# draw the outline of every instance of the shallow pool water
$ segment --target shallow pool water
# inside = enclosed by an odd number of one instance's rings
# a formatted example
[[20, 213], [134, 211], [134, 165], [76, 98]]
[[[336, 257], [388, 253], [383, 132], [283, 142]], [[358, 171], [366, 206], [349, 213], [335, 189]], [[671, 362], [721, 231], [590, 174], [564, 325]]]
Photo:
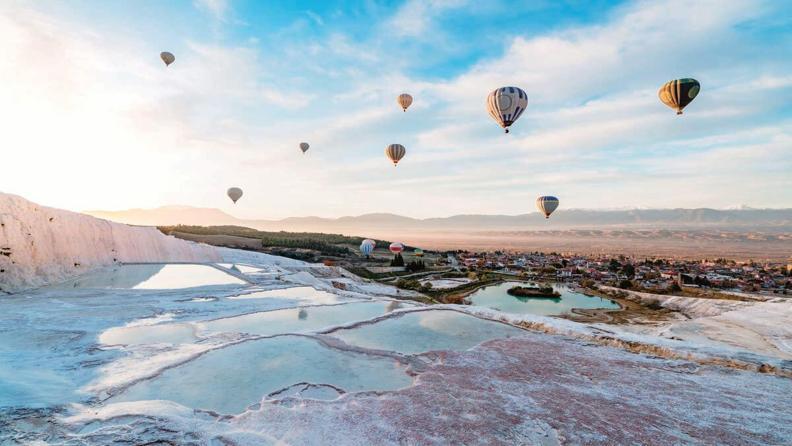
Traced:
[[245, 274], [250, 274], [263, 273], [270, 272], [266, 269], [242, 264], [224, 263], [219, 263], [216, 265]]
[[281, 333], [301, 333], [318, 330], [357, 321], [370, 319], [407, 305], [397, 302], [362, 302], [338, 305], [301, 307], [254, 313], [210, 321], [198, 324], [199, 328], [203, 331], [212, 332], [235, 332], [262, 335], [271, 335]]
[[127, 265], [120, 265], [86, 274], [57, 286], [59, 288], [127, 289], [152, 290], [178, 289], [209, 286], [245, 285], [246, 282], [209, 265], [195, 264], [129, 264]]
[[131, 345], [154, 344], [178, 344], [191, 343], [197, 341], [195, 325], [187, 323], [162, 323], [164, 324], [150, 325], [128, 326], [110, 328], [99, 335], [99, 343], [106, 345]]
[[516, 282], [507, 282], [479, 289], [468, 297], [473, 305], [491, 308], [508, 313], [521, 314], [552, 315], [559, 315], [569, 312], [572, 308], [587, 309], [619, 309], [619, 305], [610, 300], [597, 297], [591, 297], [573, 291], [563, 284], [555, 284], [553, 288], [562, 295], [558, 298], [519, 298], [507, 294], [507, 289], [524, 284]]
[[521, 329], [497, 322], [482, 319], [455, 311], [445, 310], [429, 310], [409, 313], [399, 317], [390, 318], [376, 323], [364, 325], [351, 329], [341, 329], [330, 334], [339, 338], [349, 344], [372, 349], [396, 351], [405, 354], [413, 354], [438, 350], [465, 350], [490, 339], [518, 336], [524, 333]]
[[211, 352], [181, 366], [169, 369], [156, 378], [138, 383], [112, 399], [112, 401], [130, 401], [164, 399], [173, 401], [188, 407], [206, 409], [229, 414], [239, 413], [268, 395], [302, 382], [330, 385], [347, 391], [382, 390], [397, 389], [410, 385], [413, 379], [405, 373], [405, 367], [393, 359], [342, 351], [325, 347], [313, 339], [300, 336], [284, 336], [246, 342]]
[[235, 300], [258, 299], [291, 299], [301, 301], [305, 303], [322, 304], [332, 304], [344, 301], [338, 295], [324, 291], [318, 290], [308, 286], [298, 286], [289, 288], [261, 291], [251, 293], [229, 296], [228, 299]]

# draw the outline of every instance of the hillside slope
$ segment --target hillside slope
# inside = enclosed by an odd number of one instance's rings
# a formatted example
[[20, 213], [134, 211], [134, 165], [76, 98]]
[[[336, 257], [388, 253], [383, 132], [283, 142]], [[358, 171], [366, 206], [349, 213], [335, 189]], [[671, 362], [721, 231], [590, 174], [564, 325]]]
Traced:
[[703, 209], [605, 210], [561, 209], [548, 221], [537, 212], [518, 215], [457, 215], [448, 217], [420, 219], [385, 213], [376, 213], [336, 218], [308, 217], [291, 217], [279, 220], [247, 220], [237, 218], [217, 209], [182, 206], [167, 206], [154, 209], [133, 209], [125, 211], [86, 211], [89, 215], [130, 224], [154, 225], [159, 226], [176, 224], [206, 226], [231, 225], [244, 226], [266, 231], [322, 232], [367, 235], [372, 231], [462, 231], [466, 232], [491, 231], [628, 228], [635, 229], [715, 229], [745, 231], [769, 230], [774, 231], [792, 231], [792, 209], [750, 209], [728, 210]]
[[166, 236], [153, 227], [137, 227], [108, 221], [77, 213], [41, 206], [14, 195], [0, 193], [0, 291], [14, 292], [64, 280], [96, 268], [107, 266], [119, 262], [192, 262], [219, 261], [220, 257], [215, 248]]

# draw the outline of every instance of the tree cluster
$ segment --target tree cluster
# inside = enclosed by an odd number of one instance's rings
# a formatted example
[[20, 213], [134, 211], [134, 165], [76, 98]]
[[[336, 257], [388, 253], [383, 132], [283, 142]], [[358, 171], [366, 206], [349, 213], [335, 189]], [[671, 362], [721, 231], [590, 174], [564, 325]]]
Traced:
[[426, 269], [425, 263], [421, 260], [413, 260], [406, 265], [406, 269], [411, 272], [415, 272], [420, 271]]
[[395, 267], [401, 267], [405, 266], [404, 260], [400, 253], [396, 253], [394, 257], [390, 262], [390, 266]]

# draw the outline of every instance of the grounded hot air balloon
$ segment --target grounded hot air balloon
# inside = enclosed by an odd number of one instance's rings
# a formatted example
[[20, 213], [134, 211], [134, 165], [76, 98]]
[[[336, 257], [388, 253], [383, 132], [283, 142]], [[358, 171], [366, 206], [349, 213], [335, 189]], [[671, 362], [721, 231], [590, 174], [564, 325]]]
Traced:
[[390, 244], [389, 249], [391, 253], [397, 254], [401, 253], [404, 249], [404, 245], [400, 242], [394, 242]]
[[163, 62], [168, 66], [174, 62], [175, 61], [175, 57], [172, 53], [168, 52], [162, 52], [161, 51], [160, 56]]
[[558, 198], [551, 196], [539, 196], [536, 201], [536, 205], [539, 211], [547, 218], [556, 210], [559, 204]]
[[405, 156], [406, 152], [406, 148], [400, 144], [389, 144], [385, 149], [385, 153], [392, 162], [396, 166], [399, 161]]
[[406, 112], [407, 108], [411, 105], [413, 101], [413, 97], [409, 94], [405, 93], [401, 93], [397, 98], [397, 103], [402, 107], [404, 112]]
[[659, 98], [663, 103], [677, 111], [677, 115], [681, 115], [683, 110], [698, 94], [700, 90], [700, 85], [697, 80], [690, 78], [685, 78], [670, 81], [664, 84], [658, 91]]
[[360, 248], [361, 253], [367, 257], [371, 256], [370, 255], [373, 251], [376, 245], [375, 241], [370, 239], [366, 239], [361, 243]]
[[305, 142], [301, 142], [299, 145], [300, 148], [303, 154], [310, 148], [309, 144]]
[[415, 248], [413, 252], [414, 256], [419, 257], [423, 257], [424, 255], [424, 253], [422, 249], [420, 248]]
[[227, 194], [230, 199], [235, 203], [242, 197], [243, 193], [242, 189], [241, 189], [237, 187], [232, 187], [227, 190]]
[[528, 102], [526, 93], [521, 89], [517, 87], [501, 87], [491, 92], [487, 98], [487, 104], [488, 112], [499, 125], [505, 129], [505, 133], [509, 133], [509, 128], [521, 115], [526, 109]]

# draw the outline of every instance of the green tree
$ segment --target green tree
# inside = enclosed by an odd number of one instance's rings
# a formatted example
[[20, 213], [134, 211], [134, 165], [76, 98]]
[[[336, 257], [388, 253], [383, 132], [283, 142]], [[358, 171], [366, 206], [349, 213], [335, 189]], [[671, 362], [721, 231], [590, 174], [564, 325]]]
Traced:
[[393, 267], [401, 267], [405, 266], [404, 260], [400, 253], [396, 253], [393, 259], [390, 264]]
[[627, 263], [622, 266], [622, 273], [625, 274], [628, 278], [632, 279], [635, 275], [635, 268], [632, 264], [628, 263]]

